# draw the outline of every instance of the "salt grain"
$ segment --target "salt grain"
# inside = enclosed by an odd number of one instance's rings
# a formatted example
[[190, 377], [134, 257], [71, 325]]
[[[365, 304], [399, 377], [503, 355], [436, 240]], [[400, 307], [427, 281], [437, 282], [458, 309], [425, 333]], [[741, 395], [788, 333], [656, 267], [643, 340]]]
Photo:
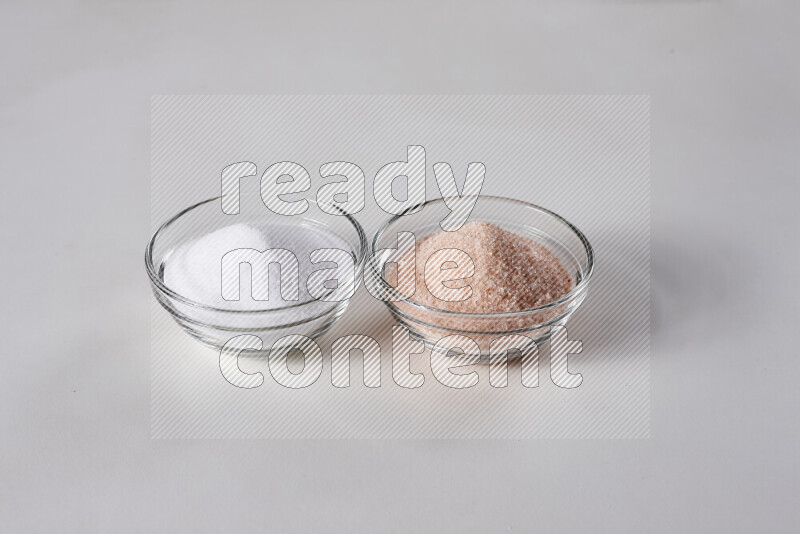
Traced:
[[[316, 267], [308, 260], [312, 251], [325, 248], [336, 248], [347, 251], [351, 250], [346, 242], [334, 234], [320, 229], [287, 225], [259, 225], [238, 223], [220, 229], [183, 244], [176, 248], [165, 261], [164, 272], [164, 283], [171, 289], [182, 296], [205, 305], [230, 310], [278, 309], [290, 305], [314, 300], [307, 290], [306, 281]], [[241, 283], [244, 288], [239, 300], [224, 300], [221, 293], [222, 269], [222, 257], [228, 252], [238, 249], [254, 249], [260, 251], [271, 249], [285, 249], [294, 253], [299, 263], [299, 299], [290, 301], [283, 299], [278, 277], [269, 276], [270, 300], [254, 300], [247, 288], [247, 278], [242, 278]], [[314, 313], [317, 308], [309, 308], [302, 313]], [[253, 284], [267, 282], [262, 280], [253, 280]]]
[[[440, 232], [421, 239], [416, 245], [416, 290], [411, 301], [434, 309], [473, 314], [489, 314], [527, 310], [553, 302], [569, 292], [573, 287], [573, 279], [559, 259], [546, 247], [526, 237], [486, 222], [471, 222], [454, 232]], [[518, 317], [497, 318], [453, 316], [420, 309], [402, 301], [395, 303], [401, 312], [415, 319], [417, 328], [440, 337], [447, 334], [444, 330], [432, 332], [423, 325], [457, 330], [502, 332], [539, 324], [561, 313], [561, 307]], [[473, 292], [465, 301], [444, 301], [430, 292], [429, 287], [439, 294], [435, 285], [443, 282], [425, 277], [425, 263], [433, 254], [442, 249], [457, 249], [466, 253], [474, 262], [474, 275], [464, 280], [444, 283], [445, 287], [455, 289], [469, 285]], [[444, 271], [445, 280], [455, 278]]]
[[[431, 307], [467, 313], [490, 313], [518, 311], [537, 307], [558, 299], [572, 289], [572, 278], [556, 256], [545, 247], [528, 238], [487, 222], [469, 222], [456, 232], [442, 232], [428, 236], [417, 243], [417, 292], [412, 300]], [[461, 285], [469, 284], [472, 289], [472, 296], [466, 300], [458, 302], [446, 302], [435, 297], [428, 289], [432, 282], [425, 283], [424, 271], [425, 261], [439, 249], [460, 249], [471, 258], [475, 265], [475, 274]]]

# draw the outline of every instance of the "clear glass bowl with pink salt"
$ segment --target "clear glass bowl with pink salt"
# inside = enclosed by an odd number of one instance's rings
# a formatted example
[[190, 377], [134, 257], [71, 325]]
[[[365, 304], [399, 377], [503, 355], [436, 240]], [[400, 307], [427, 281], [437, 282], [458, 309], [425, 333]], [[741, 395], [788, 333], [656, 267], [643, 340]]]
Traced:
[[[533, 204], [501, 197], [479, 196], [467, 222], [455, 232], [444, 232], [439, 223], [451, 212], [442, 199], [427, 201], [418, 212], [413, 208], [387, 221], [376, 233], [371, 244], [371, 256], [367, 268], [395, 319], [409, 329], [412, 335], [432, 349], [444, 336], [463, 335], [475, 341], [482, 355], [489, 354], [492, 342], [504, 336], [515, 334], [525, 336], [535, 343], [548, 339], [553, 327], [564, 325], [586, 296], [594, 267], [594, 251], [583, 233], [561, 216]], [[410, 260], [411, 246], [398, 241], [399, 232], [411, 232], [415, 238], [415, 262]], [[474, 263], [474, 271], [455, 269], [448, 274], [446, 269], [463, 268], [465, 256], [451, 250], [463, 251]], [[428, 275], [426, 280], [426, 263], [430, 259]], [[449, 281], [468, 274], [472, 276]]]

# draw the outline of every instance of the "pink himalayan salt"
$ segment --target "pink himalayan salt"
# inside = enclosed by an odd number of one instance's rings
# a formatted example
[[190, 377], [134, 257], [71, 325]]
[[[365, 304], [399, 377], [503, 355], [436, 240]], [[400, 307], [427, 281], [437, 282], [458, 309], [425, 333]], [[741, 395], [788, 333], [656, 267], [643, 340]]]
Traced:
[[[573, 289], [573, 281], [567, 270], [555, 255], [544, 246], [528, 238], [487, 222], [470, 222], [455, 232], [441, 232], [427, 236], [416, 243], [416, 289], [412, 301], [436, 309], [479, 314], [520, 311], [538, 307], [556, 300]], [[452, 316], [425, 311], [401, 301], [394, 303], [399, 311], [415, 319], [410, 326], [428, 336], [438, 338], [453, 332], [439, 329], [492, 332], [503, 332], [526, 328], [551, 320], [564, 311], [564, 305], [522, 316], [498, 318], [480, 317], [475, 318]], [[456, 271], [438, 273], [442, 263], [446, 269], [447, 253], [434, 264], [425, 284], [425, 264], [429, 257], [440, 249], [457, 249], [465, 252], [473, 260], [475, 268], [474, 275], [463, 280], [444, 283], [446, 287], [454, 289], [470, 285], [473, 293], [468, 299], [454, 302], [439, 299], [428, 290], [429, 284], [438, 295], [442, 296], [436, 285], [453, 276]], [[393, 286], [397, 280], [396, 271], [387, 279]], [[491, 341], [491, 337], [486, 339], [476, 339], [485, 350], [484, 342]], [[431, 273], [438, 274], [439, 279], [432, 278]]]
[[[519, 311], [537, 307], [555, 300], [572, 290], [572, 278], [556, 256], [542, 245], [528, 238], [487, 222], [470, 222], [455, 232], [441, 232], [425, 237], [416, 244], [417, 270], [416, 291], [412, 300], [433, 308], [469, 313], [490, 313]], [[470, 285], [473, 293], [466, 301], [450, 302], [437, 298], [428, 289], [429, 284], [438, 295], [442, 295], [434, 284], [441, 284], [441, 280], [428, 276], [428, 284], [425, 283], [425, 262], [437, 251], [442, 249], [457, 249], [466, 253], [474, 261], [475, 271], [471, 278], [445, 283], [445, 287], [456, 288]], [[441, 261], [437, 261], [429, 272], [438, 274]], [[452, 276], [445, 269], [440, 276], [446, 279]], [[448, 253], [443, 253], [443, 260], [447, 261]]]

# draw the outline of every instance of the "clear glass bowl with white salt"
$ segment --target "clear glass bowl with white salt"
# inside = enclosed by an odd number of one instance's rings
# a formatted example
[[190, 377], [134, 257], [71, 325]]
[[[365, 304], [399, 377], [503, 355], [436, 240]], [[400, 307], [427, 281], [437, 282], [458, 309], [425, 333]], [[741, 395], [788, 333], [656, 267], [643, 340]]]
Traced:
[[[223, 213], [219, 196], [196, 204], [182, 211], [163, 224], [152, 237], [146, 249], [145, 262], [154, 295], [158, 301], [187, 333], [213, 349], [220, 349], [233, 338], [242, 335], [253, 335], [261, 338], [265, 352], [279, 339], [289, 335], [318, 336], [330, 327], [345, 310], [349, 299], [315, 298], [310, 294], [307, 283], [312, 272], [337, 263], [311, 263], [310, 252], [321, 249], [338, 249], [352, 256], [352, 293], [359, 286], [368, 245], [363, 229], [351, 215], [330, 206], [326, 212], [310, 199], [306, 213], [289, 216], [276, 214], [263, 206], [233, 215]], [[223, 296], [223, 255], [238, 249], [266, 250], [279, 249], [291, 251], [297, 257], [299, 281], [296, 295], [285, 295], [284, 266], [269, 265], [267, 281], [256, 278], [253, 263], [237, 265], [238, 300], [227, 300]], [[261, 292], [268, 291], [268, 299], [254, 298], [256, 286], [263, 282]]]
[[[451, 212], [442, 199], [427, 201], [419, 212], [412, 208], [405, 213], [390, 218], [375, 234], [371, 244], [370, 258], [366, 267], [370, 278], [376, 280], [386, 299], [386, 304], [397, 321], [407, 327], [413, 336], [432, 348], [443, 338], [454, 335], [466, 336], [474, 340], [482, 355], [490, 354], [492, 343], [502, 337], [517, 333], [538, 344], [549, 337], [553, 327], [565, 325], [569, 318], [585, 299], [594, 268], [594, 252], [585, 235], [563, 217], [536, 205], [513, 199], [480, 195], [467, 222], [489, 223], [493, 227], [514, 233], [514, 239], [529, 240], [546, 248], [559, 262], [571, 279], [570, 289], [555, 299], [529, 308], [479, 313], [446, 309], [442, 306], [432, 306], [430, 298], [425, 304], [418, 299], [420, 283], [418, 278], [414, 297], [398, 293], [396, 286], [399, 279], [387, 275], [389, 264], [398, 260], [389, 251], [398, 247], [398, 232], [413, 232], [417, 245], [427, 237], [442, 233], [440, 222]], [[489, 260], [483, 258], [484, 265], [515, 261], [516, 269], [525, 258], [510, 258], [499, 249], [493, 251], [498, 257]], [[424, 268], [426, 259], [417, 256], [417, 271]], [[517, 293], [530, 289], [523, 287], [498, 289]], [[484, 253], [479, 244], [471, 243], [478, 256]]]

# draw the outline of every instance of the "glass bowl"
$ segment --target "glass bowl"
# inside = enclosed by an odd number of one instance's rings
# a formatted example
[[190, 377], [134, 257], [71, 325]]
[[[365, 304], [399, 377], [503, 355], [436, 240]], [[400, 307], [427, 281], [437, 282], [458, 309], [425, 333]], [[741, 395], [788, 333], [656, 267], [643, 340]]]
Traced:
[[[240, 309], [216, 303], [197, 302], [169, 287], [165, 281], [165, 268], [178, 248], [203, 236], [239, 223], [258, 226], [279, 225], [287, 229], [288, 241], [302, 229], [327, 232], [338, 238], [337, 248], [344, 248], [352, 255], [355, 267], [354, 288], [360, 285], [368, 245], [363, 229], [353, 217], [339, 209], [335, 215], [322, 210], [313, 200], [308, 200], [309, 208], [305, 213], [289, 216], [275, 214], [264, 206], [234, 215], [225, 214], [220, 207], [220, 196], [196, 204], [180, 212], [161, 226], [152, 237], [145, 251], [145, 265], [155, 297], [183, 330], [206, 345], [219, 350], [233, 337], [250, 334], [261, 338], [264, 353], [280, 338], [291, 335], [300, 335], [312, 338], [319, 335], [329, 328], [344, 311], [349, 300], [331, 301], [313, 299], [260, 308], [260, 301], [251, 301], [250, 306]], [[305, 260], [297, 254], [299, 263]], [[300, 285], [307, 282], [301, 278]]]
[[[491, 343], [504, 335], [519, 334], [537, 343], [549, 338], [552, 327], [564, 325], [586, 296], [594, 266], [594, 253], [586, 237], [573, 225], [560, 216], [539, 206], [513, 199], [480, 195], [468, 221], [480, 221], [492, 223], [528, 238], [547, 247], [561, 262], [573, 278], [573, 289], [555, 301], [534, 308], [511, 312], [493, 313], [471, 313], [439, 309], [424, 305], [398, 293], [387, 280], [385, 267], [392, 257], [390, 250], [398, 248], [398, 232], [412, 232], [418, 242], [427, 235], [442, 231], [439, 224], [450, 212], [442, 198], [426, 202], [420, 211], [411, 214], [418, 206], [391, 218], [376, 232], [371, 244], [371, 253], [368, 265], [369, 275], [376, 285], [394, 318], [409, 329], [413, 337], [425, 343], [428, 348], [434, 348], [440, 339], [452, 335], [467, 336], [476, 342], [481, 355], [489, 355]], [[417, 258], [417, 268], [424, 264], [425, 258]]]

